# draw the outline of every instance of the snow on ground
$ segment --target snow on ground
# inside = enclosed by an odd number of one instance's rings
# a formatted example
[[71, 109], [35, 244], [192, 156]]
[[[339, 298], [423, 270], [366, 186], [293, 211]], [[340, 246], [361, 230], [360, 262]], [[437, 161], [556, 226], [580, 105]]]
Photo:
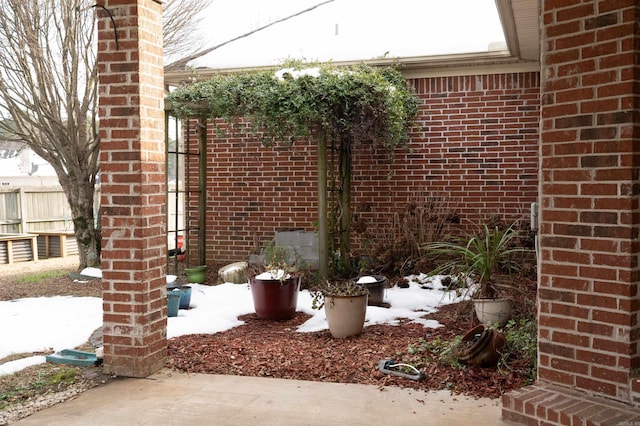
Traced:
[[[12, 354], [67, 349], [71, 349], [87, 341], [91, 333], [102, 325], [102, 298], [58, 296], [53, 297], [29, 298], [0, 302], [0, 359]], [[190, 310], [180, 310], [178, 316], [168, 318], [167, 337], [171, 338], [183, 335], [220, 332], [243, 324], [239, 316], [255, 312], [249, 285], [227, 283], [214, 286], [192, 284]], [[409, 276], [410, 287], [386, 289], [384, 301], [392, 305], [388, 308], [368, 306], [365, 326], [377, 324], [397, 324], [399, 319], [407, 318], [432, 328], [442, 326], [435, 321], [422, 319], [423, 315], [436, 311], [438, 306], [461, 301], [453, 292], [443, 292], [439, 277], [428, 278], [423, 276]], [[324, 310], [312, 310], [312, 296], [306, 289], [298, 294], [297, 310], [313, 316], [298, 328], [298, 332], [312, 332], [328, 329]], [[0, 375], [9, 374], [31, 365], [46, 362], [43, 355], [0, 364]]]
[[[0, 359], [15, 353], [37, 352], [73, 348], [86, 342], [91, 334], [102, 324], [102, 298], [87, 297], [55, 296], [55, 297], [27, 298], [0, 302]], [[6, 363], [0, 365], [0, 375], [8, 374], [34, 364], [45, 362], [44, 356], [39, 356]]]

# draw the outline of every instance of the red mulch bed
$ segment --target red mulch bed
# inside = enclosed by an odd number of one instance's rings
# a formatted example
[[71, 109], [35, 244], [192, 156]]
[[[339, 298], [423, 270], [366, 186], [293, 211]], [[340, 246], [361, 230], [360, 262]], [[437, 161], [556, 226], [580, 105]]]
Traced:
[[398, 363], [414, 364], [418, 355], [408, 353], [408, 347], [422, 338], [429, 342], [438, 336], [447, 341], [458, 335], [462, 335], [473, 326], [467, 304], [443, 306], [438, 312], [424, 317], [437, 320], [445, 326], [434, 329], [406, 321], [397, 326], [387, 325], [377, 325], [366, 327], [361, 335], [343, 339], [333, 339], [328, 331], [305, 333], [296, 332], [297, 327], [308, 319], [308, 315], [298, 312], [292, 320], [278, 322], [263, 320], [252, 314], [241, 317], [245, 324], [226, 331], [210, 335], [189, 335], [169, 340], [169, 358], [173, 368], [192, 373], [224, 374], [331, 382], [368, 384], [379, 386], [395, 386], [425, 390], [448, 389], [455, 393], [461, 393], [478, 397], [496, 398], [505, 392], [525, 385], [525, 378], [515, 372], [500, 370], [496, 368], [467, 367], [463, 369], [442, 365], [434, 361], [425, 364], [422, 369], [427, 376], [424, 380], [416, 381], [380, 373], [377, 369], [380, 360], [393, 359]]

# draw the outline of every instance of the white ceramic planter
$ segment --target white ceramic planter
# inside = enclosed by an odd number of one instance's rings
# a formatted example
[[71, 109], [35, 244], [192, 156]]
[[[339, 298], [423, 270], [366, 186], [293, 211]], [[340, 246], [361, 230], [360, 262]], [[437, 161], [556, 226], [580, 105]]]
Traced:
[[335, 338], [342, 338], [356, 335], [361, 333], [364, 325], [366, 314], [368, 295], [366, 294], [359, 296], [325, 296], [324, 303], [326, 316], [331, 334]]
[[476, 315], [482, 324], [495, 324], [499, 326], [504, 326], [510, 318], [511, 314], [511, 302], [507, 299], [473, 299]]

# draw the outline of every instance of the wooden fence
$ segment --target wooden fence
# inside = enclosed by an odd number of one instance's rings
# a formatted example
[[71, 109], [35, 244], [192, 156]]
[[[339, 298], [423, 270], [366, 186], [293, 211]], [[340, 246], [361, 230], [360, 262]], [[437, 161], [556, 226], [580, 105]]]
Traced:
[[34, 233], [41, 231], [73, 231], [73, 225], [71, 211], [63, 191], [60, 187], [21, 187], [9, 189], [0, 189], [0, 234], [11, 234]]
[[0, 188], [0, 263], [12, 263], [22, 261], [36, 260], [40, 257], [64, 257], [71, 254], [77, 254], [78, 250], [73, 230], [73, 224], [70, 208], [62, 188], [53, 186], [35, 187]]
[[[25, 234], [39, 235], [37, 241], [40, 257], [55, 257], [78, 253], [73, 234], [73, 222], [70, 208], [62, 188], [58, 186], [44, 186], [40, 187], [0, 188], [0, 237], [4, 240], [24, 241], [32, 258], [34, 249]], [[170, 191], [167, 198], [168, 208], [167, 226], [168, 234], [168, 249], [176, 248], [176, 235], [183, 235], [184, 221], [183, 211], [184, 195], [184, 190], [176, 191], [175, 184], [169, 184]], [[6, 263], [10, 257], [8, 248], [3, 249], [3, 244], [0, 240], [0, 263]], [[99, 208], [100, 190], [97, 186], [94, 205], [96, 214]], [[16, 255], [16, 259], [23, 260], [31, 260], [28, 256]], [[15, 243], [14, 248], [18, 249], [20, 243]]]

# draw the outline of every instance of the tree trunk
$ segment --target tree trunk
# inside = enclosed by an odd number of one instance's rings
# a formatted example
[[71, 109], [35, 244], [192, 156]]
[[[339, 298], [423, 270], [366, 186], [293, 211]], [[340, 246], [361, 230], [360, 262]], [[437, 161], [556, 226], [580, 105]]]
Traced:
[[[100, 225], [94, 214], [94, 196], [99, 154], [97, 92], [98, 69], [95, 46], [96, 38], [96, 11], [91, 7], [83, 7], [85, 2], [69, 1], [39, 1], [5, 0], [0, 7], [0, 38], [2, 45], [0, 52], [0, 108], [1, 114], [0, 127], [8, 138], [25, 143], [54, 168], [72, 211], [74, 228], [80, 256], [80, 268], [99, 265], [101, 248]], [[211, 2], [204, 0], [167, 0], [165, 7], [165, 51], [194, 44], [188, 38], [191, 20]]]
[[59, 179], [68, 201], [71, 209], [75, 235], [78, 247], [79, 257], [79, 270], [88, 267], [100, 267], [100, 262], [101, 243], [100, 230], [100, 224], [95, 215], [94, 206], [94, 199], [95, 189], [94, 182], [85, 176], [80, 176], [76, 174], [66, 176], [62, 179]]

